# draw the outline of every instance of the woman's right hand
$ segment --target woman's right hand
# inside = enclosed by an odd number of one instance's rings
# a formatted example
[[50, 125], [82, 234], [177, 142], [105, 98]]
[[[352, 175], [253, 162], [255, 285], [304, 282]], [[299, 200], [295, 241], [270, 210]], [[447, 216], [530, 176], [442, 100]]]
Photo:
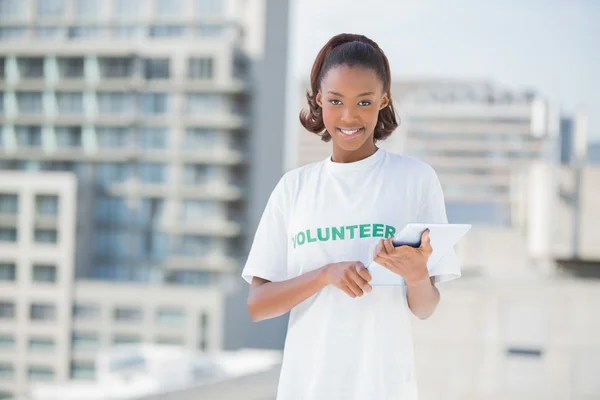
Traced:
[[356, 261], [358, 262], [340, 262], [326, 265], [322, 270], [324, 278], [327, 284], [331, 284], [336, 287], [342, 290], [351, 297], [359, 297], [366, 293], [371, 292], [372, 288], [368, 282], [371, 280], [371, 276], [363, 263]]

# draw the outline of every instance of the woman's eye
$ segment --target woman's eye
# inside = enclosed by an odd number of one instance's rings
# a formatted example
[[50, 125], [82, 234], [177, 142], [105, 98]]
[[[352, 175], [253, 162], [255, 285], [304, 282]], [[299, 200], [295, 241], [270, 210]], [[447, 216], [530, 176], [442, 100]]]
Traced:
[[359, 102], [359, 105], [362, 106], [367, 106], [371, 105], [371, 102], [369, 101], [363, 101]]
[[338, 105], [342, 104], [341, 101], [337, 100], [330, 100], [330, 104], [334, 105]]

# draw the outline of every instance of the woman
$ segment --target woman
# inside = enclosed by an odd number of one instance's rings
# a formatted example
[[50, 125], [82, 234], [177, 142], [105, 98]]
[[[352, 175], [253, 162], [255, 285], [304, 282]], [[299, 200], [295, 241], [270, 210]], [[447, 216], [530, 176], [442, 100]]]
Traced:
[[[278, 391], [278, 400], [417, 399], [409, 311], [424, 320], [433, 313], [440, 299], [434, 283], [460, 276], [460, 271], [454, 259], [444, 259], [433, 274], [426, 268], [431, 249], [427, 231], [423, 234], [421, 248], [393, 247], [390, 237], [409, 222], [447, 223], [442, 191], [437, 176], [430, 166], [413, 158], [393, 154], [377, 147], [377, 142], [386, 138], [398, 127], [390, 93], [391, 77], [387, 58], [375, 42], [361, 35], [341, 34], [332, 38], [318, 54], [311, 72], [311, 92], [307, 93], [309, 110], [300, 114], [300, 121], [306, 129], [333, 143], [331, 158], [287, 172], [272, 192], [256, 233], [242, 276], [251, 284], [248, 299], [248, 310], [253, 321], [277, 317], [291, 310]], [[377, 242], [375, 261], [403, 277], [407, 286], [371, 287], [369, 271], [364, 266], [374, 258], [370, 251]]]

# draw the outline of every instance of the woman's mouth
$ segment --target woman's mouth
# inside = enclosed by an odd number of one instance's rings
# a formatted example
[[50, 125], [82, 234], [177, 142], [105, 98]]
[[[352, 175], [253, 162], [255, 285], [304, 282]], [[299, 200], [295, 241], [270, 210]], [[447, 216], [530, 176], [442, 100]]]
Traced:
[[352, 139], [358, 136], [363, 132], [364, 128], [353, 128], [349, 129], [343, 128], [337, 128], [338, 133], [345, 139]]

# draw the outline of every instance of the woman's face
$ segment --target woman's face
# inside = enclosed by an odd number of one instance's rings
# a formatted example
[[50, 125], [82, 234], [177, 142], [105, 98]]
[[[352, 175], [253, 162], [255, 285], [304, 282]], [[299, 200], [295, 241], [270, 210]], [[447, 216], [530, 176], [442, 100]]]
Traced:
[[387, 106], [389, 102], [387, 95], [383, 91], [383, 84], [373, 70], [361, 67], [350, 67], [342, 65], [331, 68], [322, 79], [320, 90], [315, 99], [321, 108], [325, 127], [332, 137], [334, 158], [338, 154], [340, 159], [346, 159], [349, 153], [354, 153], [362, 157], [367, 157], [374, 151], [375, 147], [373, 135], [377, 124], [379, 111]]

